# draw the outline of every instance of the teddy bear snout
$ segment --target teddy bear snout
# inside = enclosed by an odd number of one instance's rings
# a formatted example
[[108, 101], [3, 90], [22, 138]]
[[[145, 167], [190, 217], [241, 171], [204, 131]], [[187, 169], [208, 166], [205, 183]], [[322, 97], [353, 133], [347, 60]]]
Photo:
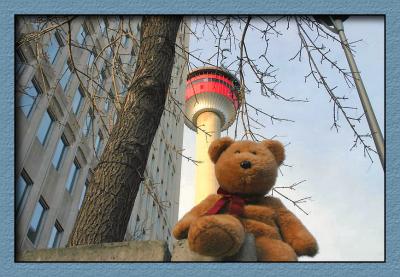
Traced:
[[242, 168], [247, 169], [251, 168], [251, 162], [246, 160], [245, 160], [241, 162], [240, 165]]

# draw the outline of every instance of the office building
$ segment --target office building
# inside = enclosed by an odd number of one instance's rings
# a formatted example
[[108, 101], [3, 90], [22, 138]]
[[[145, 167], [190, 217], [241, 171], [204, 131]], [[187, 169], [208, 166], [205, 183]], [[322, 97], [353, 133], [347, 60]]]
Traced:
[[[16, 191], [15, 195], [16, 249], [22, 250], [65, 246], [73, 227], [92, 173], [100, 158], [114, 124], [118, 118], [118, 111], [125, 95], [134, 71], [135, 63], [140, 45], [141, 17], [106, 17], [91, 16], [87, 17], [16, 17], [15, 87], [16, 157], [15, 167]], [[181, 158], [178, 153], [182, 146], [184, 120], [179, 108], [184, 102], [187, 70], [185, 54], [182, 50], [188, 47], [189, 39], [187, 29], [183, 23], [177, 37], [176, 54], [165, 111], [153, 143], [145, 172], [145, 181], [141, 184], [126, 234], [125, 239], [146, 239], [167, 240], [172, 246], [171, 229], [177, 220], [178, 210]]]

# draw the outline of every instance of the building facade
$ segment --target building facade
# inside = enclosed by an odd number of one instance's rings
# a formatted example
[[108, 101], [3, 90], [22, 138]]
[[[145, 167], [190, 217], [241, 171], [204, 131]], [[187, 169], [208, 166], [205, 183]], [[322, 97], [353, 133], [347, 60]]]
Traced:
[[[16, 181], [15, 192], [16, 250], [39, 248], [62, 247], [66, 245], [82, 203], [93, 169], [99, 161], [113, 126], [118, 118], [118, 113], [133, 74], [140, 43], [141, 17], [91, 17], [63, 18], [17, 17], [16, 30], [15, 72], [16, 76], [15, 95], [15, 145], [16, 153], [15, 176]], [[141, 184], [126, 234], [125, 239], [157, 239], [166, 240], [172, 245], [171, 229], [177, 220], [181, 163], [179, 152], [182, 146], [184, 121], [179, 105], [183, 105], [187, 74], [186, 55], [183, 49], [187, 50], [190, 39], [184, 23], [178, 33], [175, 61], [165, 110], [154, 140], [145, 172], [145, 181]]]

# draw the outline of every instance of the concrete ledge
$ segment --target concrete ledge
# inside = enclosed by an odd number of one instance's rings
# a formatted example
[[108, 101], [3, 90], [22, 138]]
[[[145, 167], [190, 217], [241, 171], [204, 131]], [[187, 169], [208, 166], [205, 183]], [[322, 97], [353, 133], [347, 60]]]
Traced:
[[201, 255], [194, 252], [190, 250], [188, 244], [187, 239], [178, 241], [176, 243], [174, 246], [171, 262], [188, 261], [207, 261], [211, 262], [216, 261], [257, 261], [257, 257], [255, 245], [255, 240], [253, 234], [246, 234], [245, 240], [242, 247], [237, 254], [231, 257], [213, 257]]
[[170, 255], [166, 241], [125, 241], [123, 242], [108, 243], [93, 245], [86, 245], [66, 248], [44, 249], [26, 251], [21, 253], [17, 254], [17, 262], [36, 262], [59, 261], [81, 262], [82, 261], [112, 261], [116, 262], [123, 261], [139, 261], [143, 262], [150, 261], [157, 261], [161, 262], [170, 260]]

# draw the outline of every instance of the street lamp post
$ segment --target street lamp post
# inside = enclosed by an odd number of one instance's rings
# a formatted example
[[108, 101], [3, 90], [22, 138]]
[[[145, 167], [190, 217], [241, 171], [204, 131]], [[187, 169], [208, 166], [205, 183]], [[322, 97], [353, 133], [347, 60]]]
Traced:
[[358, 69], [352, 53], [351, 52], [350, 47], [344, 32], [343, 22], [348, 16], [315, 16], [314, 18], [320, 23], [324, 25], [328, 29], [333, 32], [339, 35], [340, 41], [350, 68], [363, 108], [375, 145], [378, 154], [383, 168], [385, 167], [385, 157], [384, 140], [379, 126], [374, 113], [365, 88]]

